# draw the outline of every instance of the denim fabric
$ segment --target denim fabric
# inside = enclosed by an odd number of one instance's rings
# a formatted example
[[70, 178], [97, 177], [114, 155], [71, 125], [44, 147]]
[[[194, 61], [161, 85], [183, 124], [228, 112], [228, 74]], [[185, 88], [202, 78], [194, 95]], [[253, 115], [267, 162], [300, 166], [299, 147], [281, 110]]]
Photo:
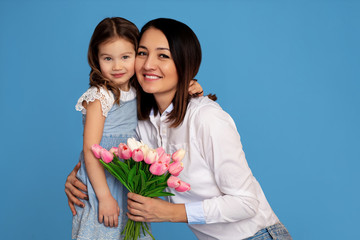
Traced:
[[244, 239], [247, 240], [266, 240], [270, 239], [279, 240], [292, 240], [292, 238], [291, 236], [285, 227], [282, 223], [278, 223], [271, 226], [265, 228], [259, 231], [253, 236], [249, 238]]
[[[85, 165], [83, 151], [80, 155], [81, 167], [76, 176], [87, 186], [89, 199], [88, 201], [83, 201], [86, 207], [82, 208], [75, 205], [77, 213], [73, 218], [72, 238], [80, 240], [94, 240], [114, 240], [123, 239], [121, 232], [126, 224], [127, 218], [126, 214], [127, 208], [127, 189], [115, 178], [109, 172], [105, 171], [106, 178], [108, 186], [112, 195], [117, 201], [120, 209], [120, 213], [118, 221], [118, 227], [106, 227], [103, 223], [99, 223], [98, 218], [98, 206], [99, 204], [93, 188], [87, 174]], [[137, 125], [136, 104], [136, 98], [127, 102], [120, 102], [120, 105], [114, 104], [114, 105], [109, 112], [105, 122], [102, 138], [100, 144], [103, 148], [109, 149], [112, 147], [117, 147], [121, 143], [126, 143], [127, 139], [132, 137], [136, 137], [136, 133], [135, 129]], [[150, 236], [146, 236], [142, 235], [141, 240], [151, 240]]]

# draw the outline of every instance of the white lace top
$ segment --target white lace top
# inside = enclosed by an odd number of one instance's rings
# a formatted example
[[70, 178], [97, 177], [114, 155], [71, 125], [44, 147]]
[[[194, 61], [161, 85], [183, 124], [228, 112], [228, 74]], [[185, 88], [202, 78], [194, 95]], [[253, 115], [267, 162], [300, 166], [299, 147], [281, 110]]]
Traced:
[[[114, 95], [112, 92], [102, 87], [99, 89], [95, 87], [90, 87], [79, 99], [76, 104], [75, 109], [82, 112], [82, 114], [86, 114], [86, 108], [83, 107], [83, 102], [86, 101], [86, 103], [93, 102], [97, 99], [101, 102], [102, 112], [103, 116], [107, 117], [108, 112], [109, 112], [113, 105], [115, 100]], [[124, 91], [120, 90], [120, 101], [125, 102], [132, 100], [136, 97], [136, 92], [134, 88], [132, 87], [131, 86], [129, 91]]]

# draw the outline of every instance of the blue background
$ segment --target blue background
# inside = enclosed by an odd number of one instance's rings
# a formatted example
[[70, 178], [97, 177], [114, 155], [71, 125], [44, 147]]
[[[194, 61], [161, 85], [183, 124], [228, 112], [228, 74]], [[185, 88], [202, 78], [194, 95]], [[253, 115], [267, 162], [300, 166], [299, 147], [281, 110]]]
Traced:
[[[0, 239], [71, 239], [71, 215], [64, 192], [64, 183], [67, 175], [76, 163], [82, 144], [81, 114], [73, 109], [78, 97], [87, 89], [89, 68], [86, 57], [88, 43], [94, 28], [104, 17], [121, 16], [130, 20], [140, 27], [149, 20], [159, 17], [169, 17], [185, 22], [195, 31], [202, 45], [203, 61], [197, 77], [207, 93], [216, 93], [220, 104], [234, 119], [241, 135], [248, 162], [264, 191], [274, 211], [296, 239], [354, 239], [358, 237], [360, 190], [359, 186], [360, 86], [360, 1], [331, 0], [293, 1], [286, 0], [200, 1], [189, 0], [175, 1], [96, 1], [86, 0], [38, 1], [0, 0], [0, 89], [1, 129], [0, 150], [1, 156], [0, 179]], [[157, 239], [196, 239], [185, 224], [158, 223], [153, 225], [153, 231]]]

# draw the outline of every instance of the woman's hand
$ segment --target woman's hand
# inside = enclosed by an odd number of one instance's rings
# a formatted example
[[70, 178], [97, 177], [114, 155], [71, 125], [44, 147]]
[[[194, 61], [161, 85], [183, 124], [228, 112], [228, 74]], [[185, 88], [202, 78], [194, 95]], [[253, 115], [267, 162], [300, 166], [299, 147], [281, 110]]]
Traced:
[[183, 204], [176, 204], [170, 203], [158, 198], [154, 198], [144, 197], [140, 195], [133, 193], [128, 193], [128, 212], [127, 214], [129, 218], [134, 221], [147, 222], [187, 222], [187, 218], [186, 214], [185, 205]]
[[197, 81], [198, 80], [192, 80], [190, 81], [189, 90], [189, 94], [192, 96], [203, 96], [203, 90], [201, 86]]
[[116, 200], [110, 195], [101, 199], [99, 199], [99, 222], [102, 223], [104, 222], [104, 225], [108, 227], [117, 227], [118, 225], [118, 218], [120, 210], [120, 209]]
[[81, 191], [87, 192], [87, 187], [80, 181], [76, 178], [76, 175], [81, 165], [80, 161], [74, 168], [70, 174], [69, 174], [65, 183], [65, 192], [68, 198], [68, 203], [73, 215], [76, 215], [76, 212], [74, 204], [79, 205], [77, 206], [83, 207], [85, 206], [83, 202], [78, 199], [78, 198], [86, 200], [88, 200], [88, 196]]

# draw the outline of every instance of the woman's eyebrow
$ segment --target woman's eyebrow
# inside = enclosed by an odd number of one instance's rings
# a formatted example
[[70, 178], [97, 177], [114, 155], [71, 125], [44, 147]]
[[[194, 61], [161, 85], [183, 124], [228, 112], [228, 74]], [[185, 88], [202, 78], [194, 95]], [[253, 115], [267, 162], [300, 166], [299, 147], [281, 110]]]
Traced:
[[[170, 51], [170, 49], [165, 47], [159, 47], [155, 49], [158, 50], [165, 50]], [[146, 50], [147, 50], [147, 47], [141, 45], [137, 48], [142, 48]]]

